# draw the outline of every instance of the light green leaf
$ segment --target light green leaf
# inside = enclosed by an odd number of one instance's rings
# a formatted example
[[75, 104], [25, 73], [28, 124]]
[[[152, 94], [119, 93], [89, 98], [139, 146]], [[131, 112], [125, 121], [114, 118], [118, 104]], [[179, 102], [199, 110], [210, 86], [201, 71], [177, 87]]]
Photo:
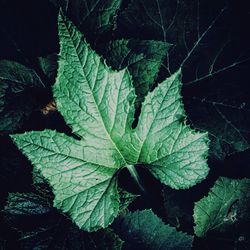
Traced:
[[119, 210], [119, 193], [117, 189], [117, 175], [120, 169], [126, 167], [130, 169], [137, 163], [148, 164], [149, 170], [164, 183], [176, 189], [190, 187], [206, 177], [208, 170], [206, 162], [207, 147], [207, 135], [196, 132], [184, 124], [185, 114], [181, 100], [180, 89], [180, 71], [162, 83], [152, 92], [147, 96], [142, 106], [142, 111], [137, 128], [135, 130], [131, 128], [134, 115], [135, 92], [130, 75], [127, 69], [116, 72], [107, 67], [99, 55], [94, 52], [85, 41], [81, 33], [67, 20], [59, 14], [59, 36], [61, 48], [60, 50], [58, 75], [53, 90], [58, 109], [75, 135], [80, 136], [80, 141], [63, 134], [50, 130], [31, 132], [19, 135], [12, 135], [14, 142], [32, 162], [36, 169], [40, 171], [52, 187], [55, 195], [54, 206], [70, 215], [73, 221], [81, 228], [88, 231], [93, 231], [109, 225], [117, 215]]
[[163, 183], [177, 189], [182, 188], [187, 188], [199, 182], [204, 179], [208, 172], [207, 164], [205, 160], [208, 149], [207, 140], [207, 133], [200, 133], [190, 128], [185, 122], [185, 113], [181, 99], [180, 88], [181, 90], [181, 74], [179, 70], [169, 78], [164, 81], [152, 92], [147, 95], [142, 106], [141, 115], [135, 132], [139, 142], [138, 142], [140, 153], [139, 152], [138, 162], [146, 164], [150, 164], [148, 167], [152, 174], [156, 176]]
[[208, 194], [208, 196], [203, 198], [195, 204], [194, 211], [194, 220], [196, 225], [194, 229], [196, 235], [201, 237], [205, 235], [208, 231], [215, 230], [222, 230], [227, 227], [243, 219], [250, 219], [249, 213], [250, 189], [250, 179], [235, 180], [223, 177], [220, 177], [215, 183], [213, 187]]
[[174, 249], [182, 250], [186, 250], [191, 249], [192, 245], [193, 237], [182, 232], [177, 232], [175, 228], [170, 226], [163, 223], [161, 219], [156, 216], [151, 210], [145, 210], [141, 211], [137, 211], [133, 213], [129, 213], [123, 216], [118, 217], [118, 218], [114, 223], [114, 229], [125, 242], [126, 249], [138, 249], [153, 250], [157, 249], [162, 250], [176, 250]]
[[119, 209], [119, 199], [116, 179], [112, 178], [117, 169], [114, 165], [115, 163], [106, 166], [104, 162], [100, 165], [91, 161], [95, 159], [87, 158], [93, 154], [85, 153], [83, 141], [79, 141], [60, 133], [50, 130], [44, 130], [25, 133], [21, 135], [16, 135], [12, 136], [16, 144], [20, 147], [37, 169], [41, 171], [42, 175], [46, 178], [52, 187], [55, 195], [54, 206], [66, 213], [69, 213], [73, 221], [81, 228], [91, 231], [99, 229], [101, 227], [107, 227], [117, 214]]

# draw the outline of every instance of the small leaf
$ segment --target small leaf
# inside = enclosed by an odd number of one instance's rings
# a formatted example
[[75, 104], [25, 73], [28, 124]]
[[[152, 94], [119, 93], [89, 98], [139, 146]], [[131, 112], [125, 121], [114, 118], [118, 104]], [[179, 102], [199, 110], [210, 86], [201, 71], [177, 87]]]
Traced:
[[187, 35], [193, 35], [192, 32], [196, 31], [194, 28], [195, 20], [193, 15], [196, 10], [195, 9], [194, 1], [190, 1], [178, 0], [180, 1], [172, 0], [132, 0], [126, 9], [119, 13], [117, 23], [117, 29], [119, 33], [129, 35], [135, 38], [142, 38], [159, 40], [176, 44], [182, 43], [184, 46], [185, 40], [180, 36]]
[[116, 231], [125, 242], [125, 246], [127, 246], [127, 249], [138, 249], [153, 250], [158, 249], [171, 250], [180, 249], [178, 250], [187, 249], [191, 249], [192, 245], [193, 237], [182, 232], [178, 232], [175, 228], [165, 224], [150, 210], [144, 210], [142, 211], [137, 211], [133, 213], [129, 213], [123, 216], [118, 217], [113, 226]]
[[54, 83], [56, 77], [57, 69], [58, 66], [57, 61], [58, 59], [56, 54], [51, 54], [45, 57], [38, 57], [38, 62], [40, 67], [43, 72], [47, 77], [51, 84]]
[[[10, 226], [20, 232], [21, 236], [19, 240], [23, 249], [47, 249], [51, 248], [60, 250], [63, 249], [70, 250], [74, 249], [91, 250], [120, 250], [123, 243], [120, 238], [109, 229], [107, 230], [101, 230], [96, 233], [89, 234], [79, 230], [61, 215], [56, 213], [43, 197], [34, 193], [10, 193], [9, 195], [7, 204], [4, 209], [4, 216]], [[28, 219], [30, 223], [26, 223]]]
[[127, 40], [123, 39], [121, 40], [117, 40], [111, 41], [108, 45], [104, 46], [101, 51], [108, 64], [113, 68], [119, 70], [123, 69], [127, 67], [133, 79], [134, 86], [138, 101], [142, 101], [146, 95], [152, 88], [157, 78], [162, 62], [166, 55], [171, 45], [167, 43], [158, 41], [148, 40], [137, 40], [133, 39]]
[[119, 10], [121, 4], [121, 0], [62, 0], [50, 0], [55, 5], [61, 8], [64, 14], [72, 19], [80, 30], [84, 32], [88, 38], [95, 40], [100, 35], [111, 30], [114, 26], [117, 11]]
[[[217, 159], [223, 160], [228, 155], [246, 150], [250, 147], [250, 129], [249, 131], [250, 118], [249, 95], [246, 88], [239, 81], [240, 69], [233, 71], [228, 77], [232, 83], [220, 76], [219, 80], [214, 79], [204, 83], [189, 87], [195, 94], [195, 96], [190, 96], [186, 95], [185, 102], [187, 111], [194, 127], [198, 129], [208, 131], [211, 142], [211, 146], [210, 155]], [[226, 77], [225, 72], [223, 77]]]
[[213, 187], [208, 194], [208, 196], [203, 198], [195, 204], [194, 211], [194, 220], [196, 225], [194, 229], [197, 236], [201, 237], [205, 235], [208, 231], [217, 230], [221, 230], [226, 227], [238, 222], [243, 219], [250, 219], [249, 215], [250, 187], [250, 180], [248, 179], [236, 180], [223, 177], [220, 177], [215, 183]]
[[120, 207], [119, 209], [121, 213], [124, 210], [128, 208], [128, 206], [140, 195], [136, 195], [128, 192], [122, 189], [119, 189], [120, 201]]
[[29, 115], [38, 105], [37, 101], [34, 97], [33, 90], [39, 88], [44, 88], [43, 84], [38, 76], [30, 69], [23, 65], [13, 61], [1, 60], [0, 63], [0, 132], [11, 132], [15, 130], [21, 126], [23, 122]]

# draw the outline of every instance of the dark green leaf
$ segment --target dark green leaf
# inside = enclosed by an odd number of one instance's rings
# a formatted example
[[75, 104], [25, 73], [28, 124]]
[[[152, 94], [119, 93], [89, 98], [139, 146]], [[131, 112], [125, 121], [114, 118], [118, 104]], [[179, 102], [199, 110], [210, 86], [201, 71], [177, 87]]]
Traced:
[[96, 40], [99, 35], [106, 32], [110, 31], [114, 26], [117, 11], [118, 11], [121, 4], [121, 0], [53, 0], [52, 2], [57, 6], [63, 9], [64, 14], [72, 19], [79, 29], [86, 34], [86, 36], [92, 40]]
[[208, 196], [203, 198], [195, 204], [194, 210], [195, 232], [196, 235], [201, 237], [205, 235], [208, 231], [217, 230], [223, 230], [227, 227], [242, 220], [249, 220], [250, 218], [249, 214], [250, 204], [250, 179], [235, 180], [223, 177], [220, 177], [215, 183], [213, 187], [208, 194]]
[[47, 77], [50, 82], [51, 85], [54, 84], [57, 71], [58, 64], [57, 63], [58, 58], [56, 54], [51, 54], [45, 57], [40, 57], [38, 58], [38, 62], [43, 72]]
[[166, 55], [171, 45], [167, 43], [158, 41], [148, 40], [133, 40], [135, 39], [128, 40], [122, 39], [124, 40], [115, 40], [104, 46], [101, 51], [108, 65], [109, 65], [114, 69], [119, 70], [123, 69], [127, 67], [133, 79], [135, 90], [137, 97], [137, 101], [142, 101], [146, 95], [152, 88], [157, 78], [162, 62]]
[[121, 216], [115, 221], [113, 226], [115, 230], [125, 242], [126, 249], [130, 249], [161, 250], [174, 250], [191, 249], [192, 245], [193, 237], [184, 233], [176, 231], [175, 228], [165, 224], [150, 210], [144, 210], [142, 211], [138, 211]]
[[123, 243], [110, 229], [98, 231], [99, 232], [89, 234], [81, 231], [74, 226], [65, 218], [57, 213], [47, 202], [44, 198], [39, 195], [32, 193], [10, 193], [6, 207], [5, 205], [4, 214], [6, 219], [11, 227], [13, 227], [21, 233], [20, 241], [22, 248], [26, 250], [35, 249], [55, 249], [59, 250], [63, 249], [68, 250], [76, 249], [87, 250], [120, 250]]
[[239, 73], [234, 73], [234, 75], [229, 73], [230, 81], [236, 81], [231, 83], [222, 79], [210, 81], [206, 83], [199, 84], [198, 86], [191, 86], [191, 88], [194, 92], [193, 96], [186, 96], [185, 104], [191, 121], [196, 128], [201, 130], [208, 131], [211, 142], [211, 149], [210, 153], [212, 157], [222, 160], [228, 155], [246, 150], [250, 147], [250, 114], [249, 95], [243, 85], [238, 82]]
[[0, 63], [0, 132], [3, 133], [11, 132], [15, 130], [22, 125], [22, 123], [37, 106], [38, 108], [38, 104], [32, 92], [36, 88], [44, 88], [43, 84], [38, 76], [34, 71], [30, 69], [25, 66], [13, 61], [2, 60]]

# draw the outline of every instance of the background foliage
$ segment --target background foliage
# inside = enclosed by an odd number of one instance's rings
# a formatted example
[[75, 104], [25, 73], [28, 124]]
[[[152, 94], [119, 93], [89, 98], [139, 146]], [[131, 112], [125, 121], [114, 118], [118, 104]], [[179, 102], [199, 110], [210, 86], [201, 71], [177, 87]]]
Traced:
[[[218, 1], [166, 0], [97, 1], [67, 0], [40, 0], [34, 1], [0, 0], [0, 7], [0, 149], [0, 207], [2, 211], [0, 219], [0, 245], [2, 249], [120, 249], [124, 239], [123, 249], [131, 249], [140, 244], [124, 233], [124, 227], [129, 227], [129, 217], [138, 216], [134, 212], [126, 218], [118, 218], [112, 229], [122, 238], [120, 239], [111, 230], [90, 234], [80, 231], [67, 219], [56, 211], [48, 202], [52, 196], [49, 188], [41, 179], [37, 179], [36, 188], [32, 183], [32, 167], [25, 157], [19, 152], [8, 137], [10, 133], [50, 128], [71, 135], [70, 131], [57, 111], [48, 113], [46, 106], [52, 99], [51, 87], [54, 83], [57, 66], [57, 56], [59, 49], [57, 33], [57, 15], [59, 6], [85, 35], [93, 48], [104, 56], [111, 66], [120, 68], [128, 65], [144, 88], [138, 100], [138, 111], [140, 107], [140, 101], [148, 90], [154, 88], [156, 84], [182, 66], [184, 84], [182, 92], [190, 126], [198, 129], [208, 131], [211, 140], [209, 158], [210, 173], [207, 179], [189, 190], [175, 191], [162, 185], [143, 169], [139, 171], [146, 192], [142, 193], [130, 178], [129, 173], [123, 171], [119, 178], [119, 184], [129, 192], [141, 195], [129, 207], [130, 211], [150, 209], [165, 223], [175, 226], [180, 230], [194, 235], [193, 208], [195, 203], [208, 194], [218, 177], [222, 176], [234, 179], [250, 178], [249, 164], [250, 160], [250, 106], [249, 79], [250, 9], [246, 0], [235, 1], [225, 0]], [[249, 220], [244, 218], [220, 230], [211, 230], [204, 238], [194, 237], [192, 249], [246, 249], [250, 247], [250, 236], [247, 227]], [[150, 75], [151, 86], [144, 75], [136, 75], [137, 71], [149, 72], [152, 64], [155, 70], [159, 69], [158, 75]], [[87, 8], [86, 2], [93, 7], [91, 13]], [[126, 58], [124, 51], [128, 52], [130, 56]], [[147, 48], [141, 52], [142, 47]]]

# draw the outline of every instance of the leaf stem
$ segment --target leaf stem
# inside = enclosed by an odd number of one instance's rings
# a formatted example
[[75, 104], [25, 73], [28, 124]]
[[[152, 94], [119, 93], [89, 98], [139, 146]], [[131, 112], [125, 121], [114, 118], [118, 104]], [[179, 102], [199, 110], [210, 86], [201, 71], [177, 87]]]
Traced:
[[144, 193], [145, 191], [144, 187], [142, 186], [140, 178], [136, 169], [134, 166], [135, 165], [128, 165], [126, 166], [132, 177], [135, 181], [139, 187], [142, 192]]

